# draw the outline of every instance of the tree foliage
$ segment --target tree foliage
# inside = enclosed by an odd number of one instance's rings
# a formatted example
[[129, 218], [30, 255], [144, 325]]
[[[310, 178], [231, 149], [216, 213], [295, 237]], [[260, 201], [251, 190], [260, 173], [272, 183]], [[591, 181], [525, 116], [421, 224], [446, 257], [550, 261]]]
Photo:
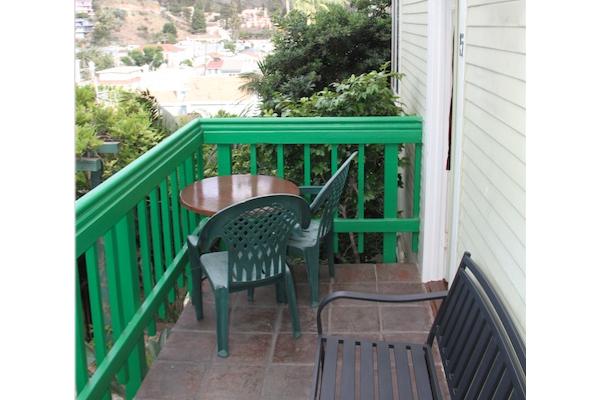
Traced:
[[[104, 166], [103, 179], [106, 179], [147, 151], [167, 136], [169, 132], [162, 128], [161, 118], [156, 101], [148, 92], [130, 92], [120, 89], [112, 88], [112, 93], [117, 100], [116, 104], [105, 104], [97, 102], [94, 88], [89, 85], [76, 88], [76, 156], [97, 157], [96, 149], [106, 141], [119, 141], [119, 152], [114, 155], [102, 155]], [[89, 180], [84, 172], [77, 172], [76, 179], [78, 196], [84, 195], [90, 188]]]
[[202, 33], [206, 32], [206, 20], [204, 14], [204, 6], [202, 1], [198, 1], [194, 7], [194, 11], [192, 17], [191, 25], [192, 33]]
[[155, 46], [148, 46], [143, 48], [143, 51], [136, 49], [129, 51], [127, 56], [121, 58], [121, 60], [125, 65], [132, 66], [141, 66], [148, 65], [152, 69], [157, 69], [161, 65], [166, 62], [163, 52], [162, 48]]
[[285, 96], [295, 100], [310, 96], [315, 92], [322, 90], [334, 82], [338, 82], [353, 74], [357, 75], [377, 69], [381, 65], [390, 60], [391, 36], [391, 18], [380, 0], [355, 0], [350, 8], [332, 4], [327, 10], [321, 10], [316, 13], [313, 20], [307, 14], [294, 10], [285, 17], [275, 20], [278, 30], [273, 39], [274, 50], [260, 66], [261, 74], [254, 77], [249, 86], [256, 91], [267, 108], [273, 108], [273, 100], [279, 96]]
[[125, 10], [117, 9], [104, 9], [96, 11], [96, 18], [94, 28], [91, 35], [91, 45], [100, 46], [108, 45], [113, 39], [113, 33], [119, 30], [125, 21], [127, 14]]
[[309, 97], [304, 97], [298, 100], [283, 97], [276, 99], [274, 110], [268, 110], [269, 115], [277, 113], [282, 116], [383, 116], [398, 115], [403, 112], [402, 107], [396, 103], [397, 97], [390, 88], [389, 82], [392, 77], [400, 79], [403, 75], [388, 71], [389, 63], [385, 63], [379, 70], [363, 74], [357, 76], [353, 74], [341, 82], [332, 83], [330, 87], [316, 93]]
[[[82, 50], [76, 53], [76, 58], [82, 61], [82, 67], [89, 67], [89, 63], [93, 62], [97, 71], [114, 67], [114, 62], [113, 57], [109, 54], [105, 53], [101, 51], [97, 48], [92, 47], [92, 48]], [[88, 79], [92, 77], [86, 76], [85, 79]]]
[[163, 25], [162, 32], [166, 34], [172, 34], [176, 36], [177, 34], [177, 30], [175, 24], [172, 22], [168, 22]]

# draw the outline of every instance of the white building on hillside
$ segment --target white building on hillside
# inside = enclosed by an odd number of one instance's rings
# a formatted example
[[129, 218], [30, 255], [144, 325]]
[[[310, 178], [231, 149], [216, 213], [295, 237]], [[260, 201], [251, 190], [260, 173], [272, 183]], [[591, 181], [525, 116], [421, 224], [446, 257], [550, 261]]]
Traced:
[[130, 89], [139, 89], [141, 86], [142, 75], [149, 70], [147, 66], [142, 67], [132, 66], [121, 66], [107, 69], [96, 72], [97, 81], [97, 85], [118, 86]]

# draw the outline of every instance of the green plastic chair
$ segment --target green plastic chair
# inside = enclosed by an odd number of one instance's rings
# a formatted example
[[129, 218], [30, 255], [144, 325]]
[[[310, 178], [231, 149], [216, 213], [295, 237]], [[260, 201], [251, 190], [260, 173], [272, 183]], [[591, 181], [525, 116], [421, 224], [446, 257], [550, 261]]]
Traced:
[[311, 306], [316, 307], [319, 303], [319, 245], [323, 240], [327, 253], [330, 277], [335, 276], [333, 247], [333, 221], [335, 213], [339, 206], [341, 196], [345, 186], [351, 162], [356, 156], [358, 152], [354, 152], [350, 156], [330, 179], [321, 187], [317, 186], [301, 188], [301, 194], [308, 195], [318, 193], [310, 205], [311, 214], [313, 218], [308, 227], [293, 233], [288, 244], [288, 251], [290, 255], [304, 257], [310, 290]]
[[[305, 200], [298, 196], [280, 194], [257, 197], [235, 204], [217, 213], [208, 220], [197, 236], [188, 235], [188, 251], [190, 258], [193, 286], [191, 295], [198, 321], [203, 318], [201, 286], [203, 275], [207, 277], [214, 293], [217, 323], [217, 350], [220, 357], [228, 357], [228, 339], [229, 299], [230, 293], [275, 283], [278, 303], [288, 301], [292, 322], [294, 337], [300, 337], [300, 328], [293, 279], [286, 261], [287, 244], [292, 231], [300, 226], [307, 227], [310, 222], [310, 210]], [[219, 238], [227, 251], [209, 252], [211, 247]]]

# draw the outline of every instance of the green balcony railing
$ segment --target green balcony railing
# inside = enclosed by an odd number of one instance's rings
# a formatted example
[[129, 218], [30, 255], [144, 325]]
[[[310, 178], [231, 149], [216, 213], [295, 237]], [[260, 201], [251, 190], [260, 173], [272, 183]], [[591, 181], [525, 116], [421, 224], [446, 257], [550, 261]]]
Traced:
[[[156, 331], [156, 318], [164, 318], [166, 306], [175, 300], [174, 289], [190, 284], [185, 241], [187, 235], [197, 230], [200, 218], [179, 205], [178, 194], [181, 189], [194, 181], [202, 178], [206, 160], [202, 149], [209, 145], [216, 146], [217, 174], [222, 175], [232, 174], [232, 145], [248, 145], [250, 174], [258, 173], [257, 145], [270, 144], [276, 147], [276, 173], [285, 178], [285, 145], [301, 145], [303, 150], [304, 185], [311, 185], [311, 145], [327, 145], [330, 150], [332, 171], [342, 162], [337, 155], [339, 145], [356, 145], [358, 149], [357, 178], [358, 197], [356, 218], [336, 218], [334, 228], [336, 233], [355, 232], [362, 244], [364, 233], [383, 233], [383, 262], [396, 262], [397, 232], [412, 233], [412, 251], [418, 251], [422, 123], [420, 117], [334, 117], [329, 118], [266, 118], [200, 119], [191, 122], [84, 196], [76, 202], [76, 271], [86, 271], [86, 290], [81, 290], [78, 274], [76, 288], [76, 390], [78, 399], [110, 399], [110, 385], [114, 378], [126, 387], [126, 398], [134, 398], [147, 369], [143, 334], [154, 335]], [[372, 144], [383, 145], [383, 192], [384, 206], [382, 218], [364, 218], [365, 146]], [[398, 218], [398, 176], [399, 144], [414, 145], [411, 217]], [[96, 367], [93, 373], [88, 371], [87, 349], [92, 349]]]

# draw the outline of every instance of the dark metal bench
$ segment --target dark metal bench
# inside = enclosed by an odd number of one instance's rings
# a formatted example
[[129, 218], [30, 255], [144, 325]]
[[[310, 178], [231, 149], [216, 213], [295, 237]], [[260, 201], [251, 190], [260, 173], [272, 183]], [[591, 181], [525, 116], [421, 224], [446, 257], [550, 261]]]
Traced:
[[[313, 376], [312, 399], [442, 399], [442, 393], [435, 369], [434, 356], [434, 339], [439, 351], [451, 399], [507, 399], [516, 400], [525, 398], [525, 346], [503, 304], [479, 268], [470, 257], [470, 253], [465, 253], [460, 264], [456, 277], [448, 292], [405, 295], [385, 295], [340, 291], [332, 293], [321, 301], [317, 312], [318, 345]], [[425, 344], [403, 343], [364, 340], [355, 338], [322, 335], [321, 312], [328, 303], [341, 298], [379, 302], [400, 303], [444, 299], [429, 334]]]

